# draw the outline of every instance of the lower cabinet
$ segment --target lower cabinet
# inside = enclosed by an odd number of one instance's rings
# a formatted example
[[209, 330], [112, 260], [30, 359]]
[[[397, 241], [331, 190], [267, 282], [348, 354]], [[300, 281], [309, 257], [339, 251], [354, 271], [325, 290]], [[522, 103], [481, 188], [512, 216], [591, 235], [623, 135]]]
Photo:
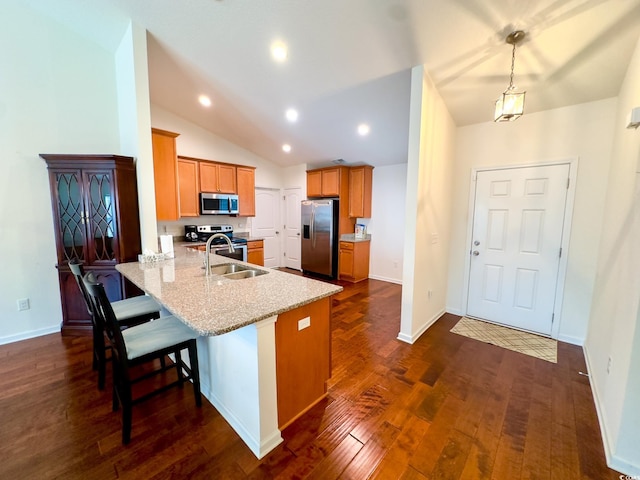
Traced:
[[253, 240], [247, 242], [247, 259], [248, 263], [250, 263], [261, 266], [264, 266], [264, 245], [263, 240]]
[[351, 282], [358, 282], [368, 278], [369, 274], [370, 241], [350, 242], [340, 241], [339, 246], [339, 279]]
[[331, 299], [325, 298], [280, 314], [275, 325], [276, 349], [276, 366], [278, 425], [281, 430], [290, 424], [325, 396], [327, 392], [327, 382], [331, 376], [331, 348], [330, 333]]

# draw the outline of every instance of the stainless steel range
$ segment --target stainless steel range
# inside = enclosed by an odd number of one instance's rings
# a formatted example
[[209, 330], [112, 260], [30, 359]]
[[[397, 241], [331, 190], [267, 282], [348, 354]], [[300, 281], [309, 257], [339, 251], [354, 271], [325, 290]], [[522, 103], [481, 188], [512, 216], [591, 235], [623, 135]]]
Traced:
[[228, 246], [224, 239], [220, 238], [214, 239], [211, 246], [211, 251], [217, 254], [244, 261], [247, 261], [247, 240], [243, 238], [234, 237], [233, 232], [233, 227], [230, 225], [223, 224], [221, 225], [185, 225], [185, 240], [192, 242], [205, 242], [213, 235], [217, 233], [221, 233], [227, 236], [231, 241], [235, 249], [235, 253], [229, 252]]

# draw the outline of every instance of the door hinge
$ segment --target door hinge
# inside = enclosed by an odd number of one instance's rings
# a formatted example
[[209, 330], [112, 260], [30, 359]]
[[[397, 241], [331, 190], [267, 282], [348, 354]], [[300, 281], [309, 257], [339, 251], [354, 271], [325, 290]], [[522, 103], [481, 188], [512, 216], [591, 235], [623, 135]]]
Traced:
[[552, 313], [552, 322], [551, 323], [553, 324], [555, 316], [555, 313]]
[[559, 252], [559, 258], [563, 257], [562, 256], [562, 247], [560, 247]]
[[566, 188], [569, 189], [570, 183], [570, 178], [567, 178], [567, 183]]

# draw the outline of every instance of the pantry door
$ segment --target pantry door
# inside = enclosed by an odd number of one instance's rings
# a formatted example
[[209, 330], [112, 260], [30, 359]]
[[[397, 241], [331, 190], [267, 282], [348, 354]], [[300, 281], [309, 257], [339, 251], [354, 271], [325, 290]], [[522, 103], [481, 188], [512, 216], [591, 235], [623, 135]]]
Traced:
[[560, 260], [569, 178], [569, 164], [552, 165], [480, 171], [476, 175], [475, 200], [471, 244], [469, 249], [470, 261], [467, 315], [521, 329], [547, 335], [551, 334]]
[[255, 191], [256, 199], [256, 214], [252, 221], [251, 228], [251, 233], [253, 237], [264, 239], [264, 266], [272, 268], [280, 267], [280, 232], [281, 226], [280, 217], [280, 190], [256, 187]]

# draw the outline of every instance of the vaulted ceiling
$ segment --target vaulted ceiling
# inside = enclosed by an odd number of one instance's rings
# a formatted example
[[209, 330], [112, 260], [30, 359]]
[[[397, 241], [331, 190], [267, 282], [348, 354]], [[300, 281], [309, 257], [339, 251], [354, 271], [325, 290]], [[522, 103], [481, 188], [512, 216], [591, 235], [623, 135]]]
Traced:
[[[160, 106], [271, 161], [284, 166], [301, 163], [321, 166], [341, 157], [345, 162], [381, 165], [406, 162], [409, 113], [410, 68], [424, 64], [458, 126], [491, 121], [495, 99], [508, 86], [512, 52], [504, 37], [515, 29], [526, 31], [526, 40], [516, 49], [515, 84], [528, 92], [524, 114], [616, 96], [640, 34], [640, 0], [393, 0], [24, 0], [34, 7], [114, 50], [129, 19], [148, 30], [151, 102]], [[285, 43], [289, 51], [285, 62], [274, 62], [269, 49], [275, 40]], [[285, 109], [292, 107], [300, 113], [296, 123], [285, 120]], [[204, 108], [196, 100], [201, 93], [211, 97], [212, 107]], [[361, 122], [371, 126], [368, 136], [359, 136], [356, 129]], [[282, 152], [283, 143], [291, 144], [291, 153]]]

